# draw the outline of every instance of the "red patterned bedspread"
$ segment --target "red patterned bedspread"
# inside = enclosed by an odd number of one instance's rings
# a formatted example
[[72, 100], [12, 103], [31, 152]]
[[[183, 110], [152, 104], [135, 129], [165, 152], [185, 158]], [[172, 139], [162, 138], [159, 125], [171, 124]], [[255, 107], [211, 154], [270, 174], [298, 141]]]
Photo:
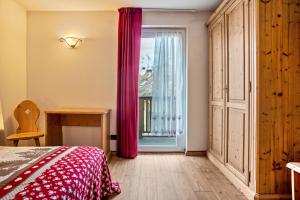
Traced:
[[[102, 199], [105, 197], [116, 194], [120, 192], [119, 184], [111, 181], [111, 179], [105, 154], [102, 150], [94, 147], [41, 147], [37, 148], [31, 147], [24, 148], [4, 147], [0, 147], [0, 199], [21, 199], [25, 200], [34, 199], [62, 199], [71, 200], [76, 199], [81, 200]], [[10, 156], [7, 154], [13, 154]]]

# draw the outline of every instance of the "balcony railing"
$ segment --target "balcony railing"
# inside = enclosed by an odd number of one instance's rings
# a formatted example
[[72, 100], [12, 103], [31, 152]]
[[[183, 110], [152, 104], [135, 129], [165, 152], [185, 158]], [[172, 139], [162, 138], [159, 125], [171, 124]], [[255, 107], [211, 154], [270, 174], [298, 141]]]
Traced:
[[151, 136], [151, 117], [152, 101], [152, 97], [139, 97], [139, 137], [147, 136]]

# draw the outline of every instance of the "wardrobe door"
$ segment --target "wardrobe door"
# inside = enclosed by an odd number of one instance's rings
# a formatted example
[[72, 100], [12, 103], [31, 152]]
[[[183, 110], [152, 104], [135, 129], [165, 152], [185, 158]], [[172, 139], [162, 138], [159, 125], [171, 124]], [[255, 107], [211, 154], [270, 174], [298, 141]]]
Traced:
[[249, 180], [249, 168], [248, 164], [249, 154], [249, 138], [248, 117], [249, 107], [248, 103], [249, 95], [249, 60], [248, 15], [248, 1], [241, 0], [237, 1], [226, 11], [225, 15], [226, 51], [226, 86], [227, 90], [226, 95], [226, 127], [225, 131], [226, 145], [226, 149], [225, 162], [228, 169], [230, 170], [245, 183], [248, 184]]
[[220, 161], [224, 164], [224, 140], [225, 118], [225, 95], [224, 91], [225, 85], [225, 79], [224, 56], [224, 18], [222, 15], [215, 23], [209, 27], [210, 66], [209, 75], [210, 84], [209, 91], [209, 142], [210, 152]]

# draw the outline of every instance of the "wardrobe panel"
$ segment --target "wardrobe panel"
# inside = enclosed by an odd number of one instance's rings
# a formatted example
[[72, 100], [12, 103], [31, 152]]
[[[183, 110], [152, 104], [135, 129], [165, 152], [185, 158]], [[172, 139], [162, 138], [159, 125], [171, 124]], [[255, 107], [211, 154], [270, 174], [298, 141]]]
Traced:
[[231, 100], [245, 100], [245, 47], [244, 42], [245, 44], [245, 40], [244, 33], [245, 35], [244, 22], [244, 5], [242, 1], [229, 13], [227, 15], [227, 31], [228, 47], [227, 45], [228, 51], [228, 74], [229, 94], [228, 98]]
[[209, 151], [222, 163], [224, 163], [224, 145], [225, 123], [225, 86], [224, 45], [224, 16], [220, 16], [213, 25], [210, 26], [209, 31], [209, 50], [210, 55], [209, 80], [210, 80], [209, 85], [209, 120]]
[[249, 44], [247, 41], [249, 40], [248, 25], [248, 1], [240, 0], [232, 4], [225, 13], [225, 26], [226, 50], [227, 54], [226, 61], [226, 83], [228, 86], [228, 90], [225, 103], [226, 111], [225, 147], [226, 151], [225, 160], [226, 166], [240, 179], [247, 184], [249, 183], [249, 114], [249, 48]]
[[223, 56], [223, 52], [222, 48], [223, 46], [222, 25], [224, 25], [220, 22], [218, 22], [213, 28], [211, 31], [212, 35], [212, 57], [214, 58], [212, 62], [212, 76], [213, 96], [213, 100], [223, 100], [223, 91], [224, 85], [223, 87], [224, 79], [224, 75]]
[[218, 160], [222, 160], [223, 154], [223, 145], [224, 139], [223, 141], [224, 131], [224, 110], [223, 106], [213, 106], [212, 109], [212, 126], [211, 145], [211, 149], [214, 154], [220, 159]]
[[228, 163], [237, 170], [242, 173], [244, 173], [244, 165], [245, 143], [245, 114], [243, 110], [235, 109], [230, 108], [229, 110], [228, 108], [228, 141], [227, 145], [228, 149]]
[[[224, 164], [215, 162], [215, 155], [210, 151], [208, 155], [211, 161], [250, 199], [267, 199], [271, 200], [278, 199], [291, 199], [291, 171], [285, 167], [287, 163], [293, 161], [300, 161], [300, 47], [300, 0], [224, 0], [212, 15], [208, 22], [209, 29], [214, 27], [220, 16], [224, 17], [224, 48], [223, 56], [225, 76], [224, 91], [223, 95], [225, 100], [224, 107], [224, 141], [223, 145], [224, 155]], [[210, 58], [210, 69], [214, 61], [215, 56]], [[212, 119], [210, 114], [209, 122], [220, 119]], [[210, 131], [214, 128], [211, 122]], [[210, 49], [212, 46], [212, 41], [210, 41]], [[214, 112], [220, 114], [219, 110]], [[211, 75], [210, 80], [215, 76]], [[215, 54], [220, 53], [215, 50]]]

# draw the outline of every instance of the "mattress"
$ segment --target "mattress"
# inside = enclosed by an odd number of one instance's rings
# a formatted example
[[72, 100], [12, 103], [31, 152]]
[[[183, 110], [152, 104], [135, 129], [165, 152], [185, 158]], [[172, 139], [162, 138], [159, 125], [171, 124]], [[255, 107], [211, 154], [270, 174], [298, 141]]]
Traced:
[[111, 179], [105, 154], [101, 149], [94, 147], [69, 147], [66, 146], [62, 147], [0, 147], [0, 199], [21, 199], [25, 200], [36, 199], [64, 199], [68, 200], [75, 199], [85, 200], [94, 199], [102, 199], [109, 196], [120, 193], [120, 187], [118, 183], [112, 181]]

